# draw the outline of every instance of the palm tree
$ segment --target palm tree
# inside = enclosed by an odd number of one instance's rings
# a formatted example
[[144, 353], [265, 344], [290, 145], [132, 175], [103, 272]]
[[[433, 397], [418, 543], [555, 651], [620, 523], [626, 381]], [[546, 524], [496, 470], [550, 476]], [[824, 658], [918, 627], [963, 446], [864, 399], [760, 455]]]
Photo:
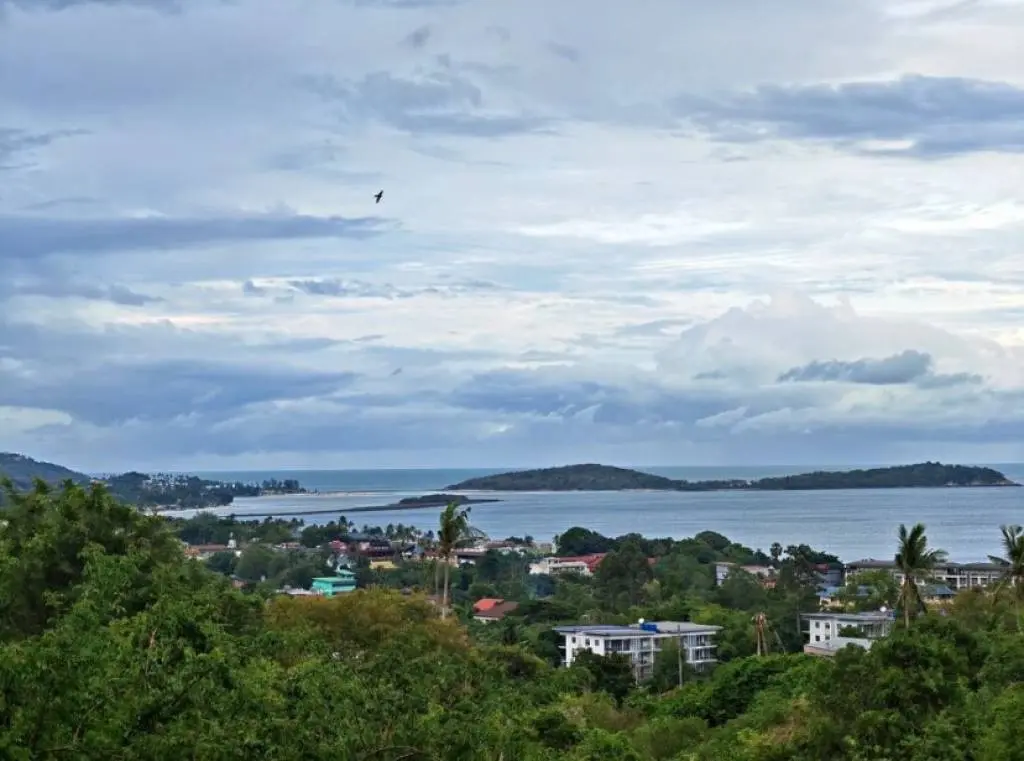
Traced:
[[900, 524], [898, 534], [898, 548], [895, 558], [896, 569], [903, 577], [897, 604], [903, 608], [905, 624], [909, 628], [912, 609], [915, 614], [925, 608], [919, 585], [931, 579], [935, 567], [946, 560], [946, 553], [942, 550], [929, 548], [924, 524], [917, 523], [909, 531], [904, 524]]
[[1003, 577], [999, 584], [999, 589], [1011, 589], [1015, 601], [1018, 630], [1021, 626], [1020, 615], [1020, 605], [1021, 599], [1024, 595], [1024, 528], [1018, 525], [1002, 525], [1001, 528], [1004, 557], [989, 556], [990, 561], [1001, 566], [1003, 570]]
[[451, 561], [456, 549], [469, 541], [473, 541], [482, 537], [482, 533], [471, 527], [469, 523], [469, 508], [460, 509], [457, 502], [449, 502], [441, 515], [437, 538], [439, 559], [444, 563], [443, 574], [442, 617], [447, 615], [450, 584], [450, 573]]

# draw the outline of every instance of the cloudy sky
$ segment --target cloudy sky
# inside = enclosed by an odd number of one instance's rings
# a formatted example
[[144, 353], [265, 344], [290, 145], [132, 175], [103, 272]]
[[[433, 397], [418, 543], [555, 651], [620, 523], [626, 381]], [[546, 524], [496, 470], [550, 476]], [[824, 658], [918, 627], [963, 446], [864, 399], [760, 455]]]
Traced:
[[945, 459], [975, 462], [1024, 461], [1024, 31], [1024, 0], [643, 0], [600, 3], [584, 0], [0, 0], [0, 447], [87, 469], [299, 467], [524, 466], [596, 461], [620, 464], [842, 464]]

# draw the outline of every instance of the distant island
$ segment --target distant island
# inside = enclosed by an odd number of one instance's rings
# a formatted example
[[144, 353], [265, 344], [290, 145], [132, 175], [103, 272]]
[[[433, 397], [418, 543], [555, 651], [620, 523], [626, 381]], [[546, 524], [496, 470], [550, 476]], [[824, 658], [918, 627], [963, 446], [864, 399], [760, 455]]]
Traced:
[[238, 482], [228, 483], [182, 474], [148, 474], [135, 471], [98, 477], [93, 477], [56, 464], [40, 461], [17, 453], [0, 453], [0, 477], [9, 478], [17, 490], [29, 490], [37, 478], [54, 486], [69, 480], [82, 486], [95, 481], [104, 484], [118, 499], [142, 508], [199, 509], [231, 505], [236, 497], [256, 497], [266, 495], [301, 494], [308, 493], [296, 479], [268, 479], [259, 484]]
[[649, 490], [697, 492], [746, 490], [758, 491], [966, 487], [1002, 487], [1021, 486], [992, 468], [926, 462], [912, 465], [830, 472], [822, 471], [754, 480], [741, 479], [698, 481], [676, 480], [631, 469], [595, 464], [583, 464], [503, 473], [470, 479], [445, 487], [448, 491], [610, 491]]

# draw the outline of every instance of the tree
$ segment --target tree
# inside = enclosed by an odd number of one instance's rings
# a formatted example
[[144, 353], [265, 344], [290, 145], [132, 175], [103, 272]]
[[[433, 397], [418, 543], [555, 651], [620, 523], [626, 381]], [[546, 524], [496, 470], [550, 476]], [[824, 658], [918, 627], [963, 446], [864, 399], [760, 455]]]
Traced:
[[438, 537], [438, 555], [443, 564], [442, 618], [447, 615], [450, 590], [450, 574], [451, 564], [456, 549], [467, 541], [480, 535], [469, 524], [469, 517], [470, 507], [460, 509], [458, 503], [450, 502], [442, 512], [440, 518]]
[[575, 656], [572, 664], [573, 668], [582, 669], [589, 673], [593, 689], [606, 693], [621, 705], [635, 684], [635, 679], [631, 662], [628, 656], [620, 653], [613, 653], [605, 655], [598, 655], [588, 650], [581, 650]]
[[640, 601], [644, 585], [653, 579], [653, 572], [647, 556], [638, 542], [630, 540], [623, 543], [615, 550], [609, 552], [597, 568], [595, 575], [595, 585], [598, 595], [609, 609], [618, 610], [630, 605], [637, 605]]
[[920, 592], [920, 585], [931, 578], [937, 565], [945, 560], [947, 554], [942, 550], [929, 548], [924, 524], [917, 523], [909, 531], [904, 524], [900, 524], [898, 532], [898, 547], [895, 557], [895, 565], [898, 572], [902, 574], [903, 578], [897, 603], [903, 610], [905, 625], [909, 627], [911, 617], [924, 609], [925, 605]]
[[1018, 525], [1004, 525], [1000, 527], [1004, 554], [1004, 557], [988, 556], [991, 561], [1003, 567], [1004, 574], [1000, 584], [1000, 589], [1008, 589], [1011, 593], [1014, 600], [1018, 630], [1021, 626], [1020, 617], [1020, 605], [1021, 599], [1024, 595], [1024, 528]]

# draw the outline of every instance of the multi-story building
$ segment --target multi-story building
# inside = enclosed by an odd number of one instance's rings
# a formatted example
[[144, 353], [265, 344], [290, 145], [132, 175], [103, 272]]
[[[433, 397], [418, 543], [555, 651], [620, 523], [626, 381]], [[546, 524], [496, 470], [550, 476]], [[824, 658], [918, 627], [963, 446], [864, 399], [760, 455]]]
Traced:
[[714, 638], [722, 627], [688, 622], [642, 622], [632, 625], [584, 625], [555, 627], [555, 631], [564, 637], [564, 666], [571, 666], [577, 654], [584, 649], [599, 655], [618, 653], [628, 656], [632, 663], [635, 677], [639, 683], [652, 677], [655, 657], [667, 641], [678, 642], [686, 663], [699, 672], [706, 671], [716, 662]]
[[[946, 562], [936, 566], [931, 576], [933, 581], [946, 586], [954, 592], [974, 587], [983, 587], [997, 582], [1004, 577], [1005, 569], [1001, 564], [987, 562], [965, 563]], [[888, 570], [899, 585], [903, 583], [903, 575], [897, 568], [895, 562], [891, 560], [864, 559], [846, 564], [845, 575], [847, 579], [865, 571], [876, 570]]]
[[[801, 614], [802, 629], [808, 645], [815, 647], [840, 638], [873, 640], [888, 636], [896, 619], [890, 611], [851, 613], [835, 611]], [[854, 635], [850, 629], [855, 629], [858, 634]]]

